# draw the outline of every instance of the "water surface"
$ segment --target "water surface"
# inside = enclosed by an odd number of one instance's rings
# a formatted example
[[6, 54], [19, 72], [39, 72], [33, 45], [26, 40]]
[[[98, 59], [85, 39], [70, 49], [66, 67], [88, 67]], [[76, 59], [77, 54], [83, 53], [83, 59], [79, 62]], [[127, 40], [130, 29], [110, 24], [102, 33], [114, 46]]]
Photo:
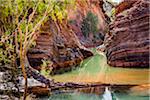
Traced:
[[[52, 78], [56, 81], [63, 82], [69, 82], [88, 83], [101, 84], [120, 85], [139, 85], [129, 88], [125, 88], [127, 87], [122, 88], [118, 87], [119, 92], [112, 89], [111, 92], [112, 93], [114, 98], [111, 100], [149, 100], [149, 98], [150, 90], [149, 92], [150, 86], [149, 77], [150, 69], [144, 69], [128, 68], [124, 68], [112, 67], [107, 64], [107, 60], [105, 54], [101, 52], [95, 52], [95, 54], [94, 56], [84, 60], [76, 70], [73, 70], [69, 72], [63, 73], [65, 74], [60, 74], [52, 76], [47, 76], [51, 78]], [[52, 94], [49, 98], [49, 100], [104, 100], [103, 97], [104, 93], [101, 89], [96, 93], [92, 91], [96, 89], [91, 89], [90, 92], [85, 91], [83, 92], [76, 92]]]
[[107, 64], [105, 55], [103, 53], [99, 52], [100, 53], [96, 53], [94, 56], [87, 59], [82, 62], [81, 63], [79, 68], [70, 72], [65, 73], [63, 74], [51, 76], [49, 77], [55, 79], [56, 81], [65, 82], [74, 82], [91, 83], [100, 83], [117, 84], [137, 84], [135, 85], [142, 84], [149, 84], [149, 76], [150, 70], [148, 69], [142, 69], [128, 68], [124, 68], [112, 67]]

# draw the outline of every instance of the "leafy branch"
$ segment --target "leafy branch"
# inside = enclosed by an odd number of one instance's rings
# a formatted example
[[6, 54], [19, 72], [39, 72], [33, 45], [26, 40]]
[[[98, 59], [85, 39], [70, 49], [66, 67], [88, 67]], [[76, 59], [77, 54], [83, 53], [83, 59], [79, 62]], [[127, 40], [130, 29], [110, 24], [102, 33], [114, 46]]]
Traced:
[[51, 20], [62, 22], [62, 20], [66, 18], [67, 12], [66, 8], [67, 8], [68, 5], [70, 5], [70, 0], [65, 0], [61, 1], [55, 0], [10, 0], [1, 0], [0, 3], [0, 14], [3, 16], [0, 16], [0, 30], [3, 30], [1, 31], [0, 32], [0, 47], [3, 47], [1, 48], [0, 49], [0, 64], [3, 65], [7, 64], [12, 65], [12, 63], [16, 62], [16, 59], [19, 58], [20, 65], [22, 69], [22, 71], [25, 81], [25, 86], [23, 99], [25, 100], [26, 99], [27, 91], [27, 76], [25, 67], [26, 65], [26, 55], [27, 51], [31, 46], [36, 37], [40, 30], [40, 26], [49, 19], [50, 16], [53, 19]]

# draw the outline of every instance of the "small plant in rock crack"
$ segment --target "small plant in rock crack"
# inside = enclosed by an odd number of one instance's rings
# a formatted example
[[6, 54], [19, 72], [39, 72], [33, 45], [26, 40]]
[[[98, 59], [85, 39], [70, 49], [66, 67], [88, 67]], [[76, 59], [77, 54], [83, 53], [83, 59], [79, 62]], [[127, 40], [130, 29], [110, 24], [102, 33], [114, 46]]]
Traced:
[[41, 69], [40, 73], [45, 76], [49, 76], [52, 71], [53, 67], [52, 69], [52, 65], [53, 63], [51, 61], [47, 60], [42, 60]]

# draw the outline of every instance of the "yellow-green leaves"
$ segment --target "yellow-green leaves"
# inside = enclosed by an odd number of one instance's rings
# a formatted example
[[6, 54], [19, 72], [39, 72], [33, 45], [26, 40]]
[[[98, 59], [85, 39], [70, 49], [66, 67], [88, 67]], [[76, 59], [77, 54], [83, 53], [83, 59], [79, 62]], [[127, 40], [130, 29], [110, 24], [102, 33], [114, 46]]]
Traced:
[[[10, 43], [7, 44], [9, 45], [7, 49], [10, 49], [6, 51], [2, 49], [0, 49], [1, 52], [0, 57], [0, 62], [2, 61], [6, 61], [7, 64], [7, 58], [12, 56], [13, 54], [14, 53], [9, 53], [9, 50], [15, 50], [19, 53], [21, 49], [20, 50], [21, 45], [25, 50], [22, 51], [26, 52], [28, 48], [35, 45], [34, 40], [36, 36], [38, 33], [37, 31], [39, 30], [41, 25], [45, 22], [51, 17], [54, 21], [57, 21], [62, 22], [62, 20], [66, 18], [67, 14], [67, 7], [68, 7], [74, 3], [72, 2], [76, 0], [0, 0], [0, 28], [3, 30], [1, 38], [0, 43], [3, 47], [4, 43], [2, 39], [3, 36], [7, 38], [5, 41]], [[16, 47], [16, 48], [13, 46], [11, 45], [15, 45]], [[9, 38], [12, 36], [14, 38]], [[12, 42], [11, 42], [8, 41], [14, 41]]]
[[45, 6], [44, 2], [39, 2], [37, 9], [37, 12], [40, 13], [44, 12], [46, 10], [46, 6]]
[[116, 9], [114, 8], [112, 8], [111, 12], [111, 16], [113, 20], [116, 12]]
[[[48, 60], [42, 60], [42, 62], [43, 62], [41, 66], [41, 70], [40, 73], [45, 76], [47, 76], [51, 73], [52, 69], [51, 64], [52, 66], [52, 62]], [[48, 67], [49, 65], [49, 69]]]
[[75, 0], [60, 0], [56, 1], [58, 0], [53, 0], [52, 4], [51, 2], [53, 8], [50, 14], [51, 18], [55, 21], [57, 20], [61, 22], [62, 22], [62, 20], [66, 18], [67, 14], [67, 9], [71, 9], [69, 7], [76, 5], [75, 4]]

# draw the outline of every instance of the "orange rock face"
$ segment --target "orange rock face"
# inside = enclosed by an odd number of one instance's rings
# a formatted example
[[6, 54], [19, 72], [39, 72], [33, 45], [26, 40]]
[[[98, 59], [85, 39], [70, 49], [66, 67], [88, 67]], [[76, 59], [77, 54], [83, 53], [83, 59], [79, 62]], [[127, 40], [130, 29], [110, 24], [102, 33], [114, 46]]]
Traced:
[[36, 46], [28, 51], [27, 55], [30, 65], [34, 68], [40, 70], [41, 68], [42, 60], [49, 61], [52, 63], [47, 66], [49, 67], [48, 70], [51, 66], [52, 70], [52, 74], [60, 73], [64, 71], [61, 70], [67, 71], [69, 70], [74, 66], [75, 66], [80, 63], [83, 59], [93, 55], [90, 51], [84, 49], [80, 44], [77, 37], [76, 36], [68, 27], [64, 25], [59, 25], [58, 23], [51, 21], [47, 21], [41, 28], [41, 32], [40, 30], [39, 34], [36, 39]]
[[[74, 66], [80, 63], [83, 59], [93, 55], [89, 50], [85, 50], [85, 49], [81, 44], [82, 39], [83, 35], [81, 31], [81, 23], [83, 19], [87, 14], [90, 10], [93, 14], [97, 15], [99, 21], [98, 26], [99, 30], [101, 30], [101, 32], [104, 32], [106, 28], [107, 25], [105, 21], [106, 20], [103, 12], [101, 8], [102, 4], [101, 0], [84, 0], [86, 1], [80, 0], [76, 0], [76, 9], [68, 9], [68, 19], [76, 21], [76, 24], [70, 24], [66, 21], [63, 22], [63, 24], [59, 24], [55, 22], [51, 21], [46, 22], [41, 28], [41, 31], [37, 37], [36, 42], [36, 46], [28, 51], [27, 55], [29, 60], [30, 65], [36, 69], [40, 70], [41, 68], [42, 60], [44, 60], [52, 62], [53, 63], [48, 66], [52, 68], [54, 74], [59, 73], [61, 73], [62, 70], [69, 70], [73, 67], [70, 66]], [[93, 47], [96, 43], [88, 42], [87, 44], [89, 47], [89, 45]], [[97, 42], [98, 45], [102, 43], [104, 41], [100, 40]], [[94, 37], [91, 35], [90, 35], [90, 37]]]
[[[70, 28], [74, 31], [77, 36], [82, 44], [87, 47], [96, 47], [94, 46], [99, 45], [103, 43], [103, 41], [101, 39], [91, 38], [91, 36], [85, 38], [81, 30], [82, 24], [83, 19], [86, 17], [89, 12], [90, 12], [97, 16], [98, 20], [98, 25], [97, 25], [99, 32], [96, 34], [103, 35], [104, 35], [104, 31], [105, 31], [108, 25], [107, 26], [106, 20], [107, 20], [102, 8], [103, 4], [103, 0], [76, 0], [76, 9], [72, 10], [73, 9], [68, 9], [68, 17], [69, 21], [73, 21], [73, 22], [69, 24]], [[94, 39], [95, 43], [93, 41]]]
[[[116, 15], [116, 19], [114, 21], [110, 26], [111, 42], [110, 40], [106, 50], [107, 54], [108, 62], [111, 66], [126, 67], [136, 67], [140, 68], [145, 67], [149, 67], [149, 50], [150, 46], [149, 31], [149, 19], [150, 15], [149, 6], [150, 2], [146, 0], [137, 0], [136, 2], [131, 0], [127, 2], [123, 2], [123, 3], [127, 3], [124, 6], [125, 9], [121, 12]], [[126, 5], [128, 4], [129, 2], [129, 5]], [[122, 6], [122, 4], [119, 5]]]

